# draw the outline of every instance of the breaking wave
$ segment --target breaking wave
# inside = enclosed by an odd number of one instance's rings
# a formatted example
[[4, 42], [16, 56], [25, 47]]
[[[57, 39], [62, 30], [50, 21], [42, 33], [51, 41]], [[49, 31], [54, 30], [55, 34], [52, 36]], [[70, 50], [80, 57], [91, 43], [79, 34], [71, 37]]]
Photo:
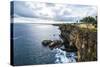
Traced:
[[71, 52], [67, 52], [62, 50], [58, 48], [56, 48], [52, 50], [55, 52], [55, 59], [56, 57], [55, 63], [69, 63], [76, 62], [76, 57], [75, 53]]

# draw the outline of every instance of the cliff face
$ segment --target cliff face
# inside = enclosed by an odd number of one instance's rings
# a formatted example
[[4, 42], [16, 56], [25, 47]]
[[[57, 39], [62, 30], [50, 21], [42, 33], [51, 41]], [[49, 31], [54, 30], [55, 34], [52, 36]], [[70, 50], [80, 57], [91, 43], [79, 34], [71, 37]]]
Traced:
[[97, 59], [97, 32], [93, 32], [92, 30], [87, 29], [83, 29], [78, 27], [74, 25], [69, 25], [71, 24], [67, 25], [69, 24], [65, 25], [59, 25], [59, 28], [61, 32], [60, 38], [61, 37], [63, 41], [63, 43], [66, 49], [69, 49], [69, 47], [73, 47], [70, 49], [77, 49], [77, 57], [78, 55], [77, 61], [81, 62], [82, 61], [96, 61]]

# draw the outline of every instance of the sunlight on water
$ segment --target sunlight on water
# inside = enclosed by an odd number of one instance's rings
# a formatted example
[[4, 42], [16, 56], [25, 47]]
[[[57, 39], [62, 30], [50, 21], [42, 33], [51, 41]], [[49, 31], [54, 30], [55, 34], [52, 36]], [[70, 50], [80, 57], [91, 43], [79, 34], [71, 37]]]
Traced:
[[52, 27], [51, 25], [39, 25], [35, 27], [41, 28], [44, 29], [42, 28], [46, 29]]
[[54, 27], [52, 25], [44, 24], [34, 24], [32, 27], [30, 24], [31, 29], [38, 28], [39, 29], [43, 29], [41, 30], [45, 29], [49, 29], [48, 28], [52, 29]]

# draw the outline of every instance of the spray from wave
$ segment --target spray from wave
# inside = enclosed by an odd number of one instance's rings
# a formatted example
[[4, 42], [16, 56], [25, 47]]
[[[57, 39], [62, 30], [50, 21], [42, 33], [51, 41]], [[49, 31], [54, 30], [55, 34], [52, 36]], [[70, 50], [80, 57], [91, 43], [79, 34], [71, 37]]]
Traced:
[[56, 48], [52, 50], [55, 52], [55, 59], [56, 57], [55, 63], [69, 63], [76, 62], [76, 57], [75, 53], [71, 52], [67, 52], [62, 50], [58, 48]]

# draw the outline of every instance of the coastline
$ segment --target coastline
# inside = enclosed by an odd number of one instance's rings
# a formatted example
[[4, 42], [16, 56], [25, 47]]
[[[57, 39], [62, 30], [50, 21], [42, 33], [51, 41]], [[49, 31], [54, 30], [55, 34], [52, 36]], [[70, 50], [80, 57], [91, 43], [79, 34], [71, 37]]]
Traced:
[[[84, 23], [80, 24], [76, 24], [78, 23], [74, 24], [53, 24], [51, 25], [58, 26], [59, 26], [59, 30], [61, 31], [61, 34], [59, 35], [63, 42], [62, 41], [61, 45], [64, 45], [65, 49], [61, 49], [67, 52], [76, 52], [77, 54], [77, 60], [76, 58], [77, 62], [92, 61], [96, 61], [97, 59], [97, 28], [94, 27], [90, 24], [88, 24], [88, 28], [87, 29], [87, 24]], [[52, 43], [53, 47], [55, 47], [54, 43], [53, 45]], [[57, 46], [58, 41], [56, 44]], [[82, 26], [83, 24], [83, 28]]]

